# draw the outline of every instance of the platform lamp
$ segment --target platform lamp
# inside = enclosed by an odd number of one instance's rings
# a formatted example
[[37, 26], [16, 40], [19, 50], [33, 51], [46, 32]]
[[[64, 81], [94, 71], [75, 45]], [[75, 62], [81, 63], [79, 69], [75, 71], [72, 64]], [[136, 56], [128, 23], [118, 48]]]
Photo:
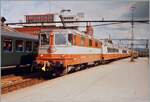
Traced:
[[4, 22], [6, 21], [5, 17], [1, 17], [1, 26], [4, 26]]
[[132, 14], [131, 12], [132, 16], [131, 26], [132, 24], [131, 28], [132, 26], [131, 39], [131, 57], [130, 61], [133, 62], [134, 60], [133, 45], [134, 47], [133, 39], [134, 41], [134, 11], [136, 8], [137, 7], [133, 6], [131, 8]]

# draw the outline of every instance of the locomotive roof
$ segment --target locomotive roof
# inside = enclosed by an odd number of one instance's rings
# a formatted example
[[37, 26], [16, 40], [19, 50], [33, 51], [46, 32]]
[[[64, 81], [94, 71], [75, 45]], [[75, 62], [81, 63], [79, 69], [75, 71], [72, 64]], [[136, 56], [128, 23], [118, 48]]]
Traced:
[[74, 29], [44, 29], [41, 31], [50, 31], [63, 32], [73, 33], [86, 34], [78, 30]]
[[39, 37], [35, 35], [31, 35], [23, 33], [17, 31], [12, 28], [6, 26], [2, 26], [1, 29], [1, 36], [6, 36], [18, 38], [32, 39], [37, 40], [38, 38]]
[[[43, 32], [52, 32], [50, 31], [59, 32], [64, 32], [69, 33], [82, 35], [87, 37], [92, 38], [90, 35], [88, 35], [85, 33], [81, 31], [74, 29], [44, 29], [40, 31]], [[97, 40], [99, 39], [92, 37], [96, 40]]]

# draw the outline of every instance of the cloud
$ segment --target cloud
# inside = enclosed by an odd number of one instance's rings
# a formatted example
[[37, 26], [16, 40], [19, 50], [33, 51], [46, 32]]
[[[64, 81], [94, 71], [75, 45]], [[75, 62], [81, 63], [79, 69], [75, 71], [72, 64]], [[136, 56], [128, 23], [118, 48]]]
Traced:
[[[2, 16], [6, 17], [8, 23], [9, 22], [18, 22], [20, 20], [24, 20], [24, 15], [31, 14], [47, 13], [49, 10], [48, 6], [50, 5], [46, 2], [48, 1], [42, 1], [44, 2], [38, 1], [34, 1], [36, 0], [30, 1], [23, 1], [13, 0], [15, 1], [5, 0], [7, 1], [2, 1], [1, 14]], [[46, 8], [41, 8], [44, 7]]]
[[[149, 1], [138, 1], [131, 4], [135, 7], [134, 14], [134, 18], [137, 19], [149, 19]], [[131, 9], [130, 12], [128, 12], [121, 16], [129, 19], [131, 18]]]

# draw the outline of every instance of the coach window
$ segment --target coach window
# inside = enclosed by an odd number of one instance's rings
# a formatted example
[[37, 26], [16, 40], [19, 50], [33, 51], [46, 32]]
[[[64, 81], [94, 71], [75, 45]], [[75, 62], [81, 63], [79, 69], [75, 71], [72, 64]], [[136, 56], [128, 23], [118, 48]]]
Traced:
[[110, 53], [114, 53], [119, 52], [119, 50], [114, 48], [107, 48], [109, 54]]
[[73, 44], [73, 34], [68, 34], [68, 39], [69, 43]]
[[38, 51], [38, 42], [34, 42], [33, 45], [33, 51], [36, 52]]
[[55, 45], [66, 45], [66, 34], [55, 34]]
[[99, 45], [102, 46], [102, 42], [99, 42]]
[[12, 52], [12, 40], [8, 39], [4, 39], [3, 46], [3, 50], [6, 52]]
[[25, 46], [25, 51], [27, 52], [31, 52], [32, 50], [32, 42], [30, 41], [26, 41]]
[[117, 48], [115, 52], [119, 52], [119, 50]]
[[16, 51], [19, 52], [23, 52], [23, 40], [16, 40]]
[[127, 53], [127, 51], [126, 50], [122, 50], [122, 53]]
[[110, 53], [114, 52], [113, 49], [114, 48], [107, 48], [108, 53]]

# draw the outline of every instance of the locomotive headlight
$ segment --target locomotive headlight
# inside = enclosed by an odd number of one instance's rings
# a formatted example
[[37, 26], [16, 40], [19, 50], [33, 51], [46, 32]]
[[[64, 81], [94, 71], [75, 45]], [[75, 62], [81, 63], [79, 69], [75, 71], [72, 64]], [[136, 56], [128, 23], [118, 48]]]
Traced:
[[58, 63], [63, 64], [63, 61], [61, 61]]
[[41, 54], [40, 57], [43, 57], [43, 54]]

